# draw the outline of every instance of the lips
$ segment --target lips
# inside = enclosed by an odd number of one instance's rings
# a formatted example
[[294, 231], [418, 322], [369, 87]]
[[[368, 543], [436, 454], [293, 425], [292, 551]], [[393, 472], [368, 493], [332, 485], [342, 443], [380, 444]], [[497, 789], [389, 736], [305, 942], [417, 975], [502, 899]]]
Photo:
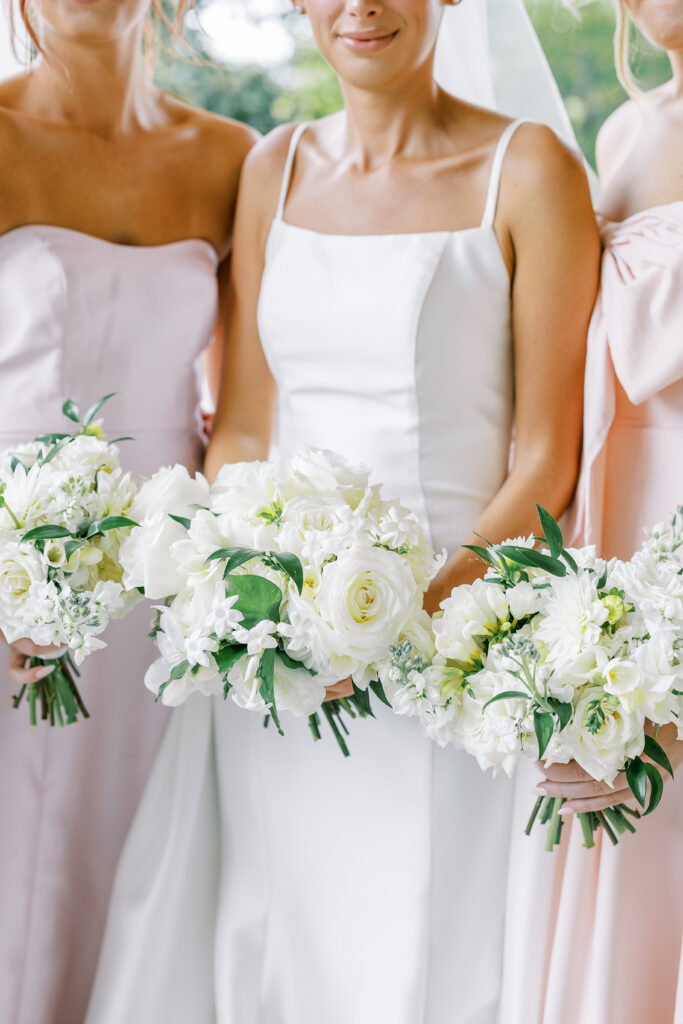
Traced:
[[383, 49], [392, 43], [399, 30], [373, 29], [369, 31], [361, 31], [343, 32], [339, 34], [339, 38], [348, 49], [360, 53], [371, 53]]

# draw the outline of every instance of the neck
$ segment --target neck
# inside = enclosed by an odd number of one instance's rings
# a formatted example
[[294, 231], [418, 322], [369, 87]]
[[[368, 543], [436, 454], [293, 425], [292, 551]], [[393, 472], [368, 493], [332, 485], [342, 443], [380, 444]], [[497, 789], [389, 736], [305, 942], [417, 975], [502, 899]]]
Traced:
[[49, 33], [42, 41], [47, 57], [42, 59], [27, 81], [27, 103], [32, 112], [49, 119], [80, 127], [106, 138], [112, 138], [154, 126], [160, 120], [155, 90], [145, 73], [141, 56], [141, 26], [135, 26], [127, 36], [98, 43], [51, 38]]
[[441, 122], [441, 91], [434, 81], [431, 64], [417, 81], [413, 77], [402, 86], [393, 85], [387, 90], [368, 90], [344, 84], [342, 88], [345, 102], [346, 126], [345, 148], [354, 154], [361, 168], [367, 169], [384, 164], [402, 153], [408, 153], [425, 140], [427, 134], [432, 135], [434, 126]]

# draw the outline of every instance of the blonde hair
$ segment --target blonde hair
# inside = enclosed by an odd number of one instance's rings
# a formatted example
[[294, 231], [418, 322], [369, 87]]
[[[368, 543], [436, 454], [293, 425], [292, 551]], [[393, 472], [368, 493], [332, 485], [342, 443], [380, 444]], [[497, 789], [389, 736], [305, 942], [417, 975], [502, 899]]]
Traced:
[[641, 91], [634, 76], [630, 60], [631, 32], [631, 22], [626, 5], [625, 0], [616, 0], [616, 27], [614, 41], [615, 65], [618, 79], [622, 86], [631, 97], [637, 97]]

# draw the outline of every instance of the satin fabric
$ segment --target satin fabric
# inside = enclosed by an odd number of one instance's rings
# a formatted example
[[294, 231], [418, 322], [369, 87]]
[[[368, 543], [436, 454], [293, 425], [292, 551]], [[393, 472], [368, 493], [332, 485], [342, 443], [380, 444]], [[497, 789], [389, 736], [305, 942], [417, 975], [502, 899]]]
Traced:
[[[584, 850], [579, 822], [571, 822], [558, 853], [544, 854], [541, 834], [531, 840], [521, 835], [513, 852], [512, 886], [528, 895], [510, 923], [510, 941], [516, 951], [507, 977], [504, 1024], [644, 1024], [683, 1024], [683, 778], [667, 782], [662, 802], [652, 816], [639, 822], [636, 836], [625, 836], [616, 848], [601, 838], [595, 851]], [[642, 212], [621, 223], [603, 223], [602, 286], [590, 328], [585, 395], [585, 435], [582, 471], [574, 511], [575, 543], [594, 543], [606, 556], [628, 557], [642, 544], [643, 529], [667, 518], [683, 498], [683, 201]], [[517, 798], [530, 807], [533, 800], [525, 778]]]
[[[141, 678], [155, 651], [146, 636], [150, 611], [140, 606], [124, 621], [112, 623], [104, 637], [109, 647], [89, 657], [82, 667], [81, 692], [92, 717], [66, 728], [29, 727], [26, 706], [13, 711], [10, 698], [17, 686], [4, 676], [0, 714], [0, 1018], [5, 1024], [77, 1024], [84, 1019], [118, 857], [167, 721], [166, 713], [144, 689]], [[163, 464], [177, 461], [198, 467], [202, 448], [197, 424], [196, 357], [210, 339], [216, 316], [215, 254], [206, 243], [196, 240], [150, 248], [130, 248], [59, 227], [25, 226], [0, 236], [0, 443], [2, 449], [46, 431], [70, 429], [60, 410], [65, 397], [72, 397], [84, 408], [109, 391], [119, 392], [102, 411], [108, 437], [134, 435], [135, 441], [121, 443], [122, 462], [131, 471], [150, 474]]]
[[[499, 1004], [512, 794], [509, 780], [487, 778], [463, 752], [440, 750], [423, 736], [417, 723], [378, 707], [377, 720], [352, 723], [349, 760], [343, 760], [331, 735], [314, 745], [305, 722], [287, 717], [284, 740], [254, 716], [226, 703], [193, 698], [173, 721], [160, 756], [168, 771], [156, 768], [121, 861], [88, 1024], [187, 1024], [187, 987], [197, 995], [202, 1024], [494, 1024]], [[422, 518], [436, 545], [455, 549], [507, 475], [513, 407], [513, 372], [509, 278], [493, 227], [501, 164], [514, 127], [504, 134], [492, 171], [490, 192], [481, 226], [471, 231], [381, 236], [323, 235], [288, 224], [282, 216], [300, 128], [293, 138], [279, 206], [269, 237], [258, 312], [261, 340], [278, 388], [278, 447], [286, 455], [304, 444], [329, 447], [368, 464], [388, 495], [403, 498]], [[207, 844], [217, 844], [221, 855], [215, 898], [200, 928], [195, 889], [202, 884]], [[196, 965], [193, 938], [208, 959], [207, 935], [213, 944], [214, 1013], [206, 1011], [207, 962]], [[147, 887], [139, 862], [147, 849], [156, 868], [154, 887]], [[206, 813], [206, 794], [216, 786], [214, 813]], [[170, 950], [166, 935], [173, 926], [181, 950]], [[176, 857], [169, 818], [178, 822]], [[213, 731], [207, 730], [205, 708], [213, 708]]]

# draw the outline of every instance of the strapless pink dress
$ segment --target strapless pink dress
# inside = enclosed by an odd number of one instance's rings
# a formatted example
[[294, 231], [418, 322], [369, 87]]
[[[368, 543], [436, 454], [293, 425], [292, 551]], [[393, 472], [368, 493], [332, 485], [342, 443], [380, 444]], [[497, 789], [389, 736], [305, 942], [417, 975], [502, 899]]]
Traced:
[[[16, 687], [5, 675], [6, 649], [0, 649], [0, 1020], [5, 1024], [81, 1024], [84, 1018], [117, 860], [166, 723], [166, 715], [145, 690], [141, 679], [155, 652], [147, 638], [149, 610], [141, 605], [125, 621], [113, 623], [105, 636], [108, 646], [83, 664], [82, 691], [92, 718], [63, 729], [29, 725], [26, 710], [13, 711], [10, 698]], [[108, 436], [131, 435], [137, 440], [121, 446], [126, 467], [144, 475], [175, 461], [198, 468], [202, 450], [197, 414], [196, 359], [212, 335], [216, 319], [216, 257], [208, 243], [195, 239], [155, 247], [129, 248], [60, 227], [26, 226], [0, 235], [0, 448], [65, 425], [60, 408], [65, 396], [86, 405], [109, 391], [120, 393], [104, 409]]]
[[[510, 925], [509, 998], [500, 1024], [683, 1024], [683, 773], [666, 783], [664, 799], [654, 815], [639, 822], [637, 835], [624, 837], [615, 849], [607, 839], [590, 852], [583, 848], [581, 829], [574, 820], [560, 851], [546, 855], [536, 837], [520, 836], [513, 860], [512, 888], [524, 896]], [[574, 511], [575, 543], [594, 543], [607, 556], [629, 557], [642, 543], [644, 528], [664, 519], [683, 501], [683, 201], [644, 211], [620, 223], [603, 223], [602, 287], [590, 329], [586, 380], [583, 465]], [[524, 808], [532, 800], [526, 790]]]

